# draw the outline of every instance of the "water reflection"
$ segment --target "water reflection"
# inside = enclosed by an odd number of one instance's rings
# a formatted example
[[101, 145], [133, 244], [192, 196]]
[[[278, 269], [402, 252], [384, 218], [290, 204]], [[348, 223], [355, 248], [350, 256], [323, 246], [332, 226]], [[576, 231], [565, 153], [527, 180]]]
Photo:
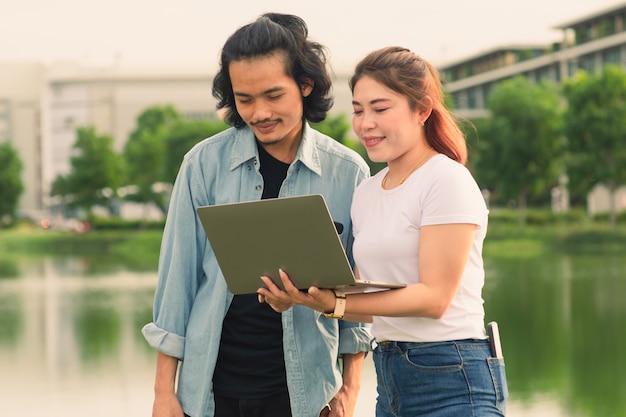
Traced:
[[626, 381], [623, 377], [626, 367], [624, 355], [626, 344], [623, 328], [626, 306], [621, 300], [626, 281], [626, 259], [614, 255], [600, 256], [583, 256], [562, 256], [528, 260], [516, 259], [489, 261], [489, 279], [493, 285], [488, 292], [488, 313], [503, 322], [502, 334], [510, 386], [514, 399], [524, 407], [547, 400], [556, 401], [564, 416], [626, 416]]
[[[154, 271], [132, 272], [128, 266], [103, 258], [65, 257], [13, 260], [0, 259], [0, 386], [4, 398], [0, 403], [0, 416], [127, 416], [150, 415], [155, 352], [148, 347], [140, 333], [140, 327], [151, 319], [151, 307], [156, 275]], [[586, 255], [520, 259], [487, 259], [486, 320], [497, 319], [500, 324], [511, 395], [508, 415], [514, 417], [607, 416], [626, 416], [626, 362], [624, 358], [626, 343], [623, 327], [626, 306], [621, 300], [626, 282], [626, 258], [617, 256]], [[375, 394], [374, 371], [368, 361], [356, 416], [373, 417]]]
[[0, 370], [0, 388], [4, 394], [0, 405], [0, 415], [23, 416], [104, 416], [147, 415], [146, 398], [151, 395], [153, 352], [146, 345], [140, 333], [140, 324], [150, 320], [155, 278], [154, 273], [138, 273], [118, 272], [99, 275], [93, 271], [89, 262], [82, 258], [42, 259], [18, 262], [19, 278], [0, 279]]

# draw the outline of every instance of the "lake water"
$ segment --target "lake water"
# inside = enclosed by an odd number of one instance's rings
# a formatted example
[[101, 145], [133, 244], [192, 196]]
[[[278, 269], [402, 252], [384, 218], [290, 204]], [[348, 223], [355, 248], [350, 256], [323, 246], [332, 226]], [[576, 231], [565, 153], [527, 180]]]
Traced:
[[[155, 271], [135, 271], [110, 259], [73, 257], [55, 258], [42, 257], [14, 260], [0, 258], [0, 416], [23, 417], [111, 417], [151, 416], [155, 353], [144, 340], [139, 329], [151, 318], [152, 299], [156, 280]], [[522, 259], [487, 259], [486, 310], [486, 321], [497, 320], [500, 326], [508, 377], [510, 396], [507, 416], [512, 417], [626, 417], [626, 304], [623, 299], [626, 282], [626, 257], [617, 255], [580, 255]], [[356, 411], [356, 417], [374, 417], [375, 377], [372, 364], [368, 360], [364, 373], [362, 389]]]

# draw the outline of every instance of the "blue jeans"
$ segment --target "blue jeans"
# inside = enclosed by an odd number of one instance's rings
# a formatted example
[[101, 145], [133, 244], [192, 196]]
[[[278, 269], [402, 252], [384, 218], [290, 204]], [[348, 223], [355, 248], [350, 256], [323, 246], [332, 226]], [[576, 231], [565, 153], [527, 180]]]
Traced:
[[424, 343], [410, 342], [382, 342], [375, 348], [373, 358], [377, 375], [377, 394], [376, 417], [409, 417], [418, 416], [441, 417], [452, 417], [465, 416], [469, 417], [504, 416], [506, 400], [508, 396], [508, 391], [505, 373], [504, 360], [491, 357], [488, 340], [461, 340], [457, 341]]

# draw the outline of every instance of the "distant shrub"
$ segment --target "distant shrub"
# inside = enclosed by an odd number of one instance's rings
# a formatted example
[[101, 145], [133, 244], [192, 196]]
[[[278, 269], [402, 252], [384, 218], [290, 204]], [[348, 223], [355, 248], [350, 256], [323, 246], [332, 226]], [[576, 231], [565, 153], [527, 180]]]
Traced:
[[96, 217], [91, 220], [90, 225], [93, 230], [125, 230], [140, 229], [163, 230], [165, 221], [163, 220], [156, 221], [152, 220], [145, 220], [137, 219], [129, 220], [118, 218], [102, 218]]

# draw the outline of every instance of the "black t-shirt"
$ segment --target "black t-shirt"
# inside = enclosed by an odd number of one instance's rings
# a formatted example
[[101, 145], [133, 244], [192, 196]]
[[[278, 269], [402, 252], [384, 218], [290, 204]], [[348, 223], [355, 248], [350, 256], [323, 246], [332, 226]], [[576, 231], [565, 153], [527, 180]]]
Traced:
[[[257, 294], [247, 294], [243, 295], [235, 295], [224, 320], [218, 357], [213, 379], [215, 393], [221, 397], [253, 399], [267, 397], [287, 390], [286, 375], [283, 351], [281, 314], [276, 312], [266, 303], [258, 303]], [[278, 197], [281, 186], [286, 176], [289, 165], [274, 158], [257, 144], [260, 160], [260, 169], [264, 182], [262, 199]], [[263, 239], [263, 236], [248, 236], [243, 238]]]

